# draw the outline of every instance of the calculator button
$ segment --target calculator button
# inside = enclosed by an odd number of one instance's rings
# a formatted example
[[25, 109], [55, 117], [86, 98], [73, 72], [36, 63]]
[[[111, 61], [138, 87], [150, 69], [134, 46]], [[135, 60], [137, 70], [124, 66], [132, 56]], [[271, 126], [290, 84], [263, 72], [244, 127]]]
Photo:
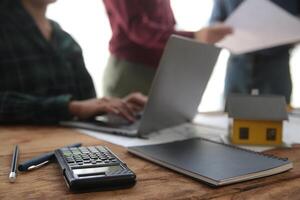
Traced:
[[71, 152], [75, 155], [80, 155], [82, 153], [78, 150], [74, 151]]
[[79, 150], [83, 153], [89, 153], [89, 150], [85, 147], [80, 147]]
[[107, 150], [102, 146], [98, 146], [96, 147], [99, 151], [103, 152], [107, 152]]
[[72, 156], [72, 152], [68, 151], [64, 151], [63, 154], [65, 156]]
[[89, 151], [93, 153], [95, 153], [99, 151], [94, 147], [88, 147]]
[[81, 159], [81, 156], [75, 156], [72, 158], [77, 159]]

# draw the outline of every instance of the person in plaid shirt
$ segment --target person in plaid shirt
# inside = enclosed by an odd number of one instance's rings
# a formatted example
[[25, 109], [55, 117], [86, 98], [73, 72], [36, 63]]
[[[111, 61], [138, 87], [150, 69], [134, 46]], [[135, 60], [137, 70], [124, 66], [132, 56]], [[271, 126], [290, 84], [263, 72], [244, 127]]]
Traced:
[[123, 99], [111, 98], [105, 98], [97, 99], [96, 94], [92, 80], [86, 69], [82, 55], [81, 48], [69, 34], [62, 30], [58, 24], [46, 18], [45, 14], [48, 5], [56, 0], [1, 0], [0, 5], [0, 123], [18, 123], [51, 124], [56, 123], [62, 120], [69, 120], [75, 117], [81, 119], [87, 119], [99, 114], [110, 113], [116, 114], [122, 116], [133, 122], [134, 113], [142, 109], [148, 98], [138, 93], [131, 94]]

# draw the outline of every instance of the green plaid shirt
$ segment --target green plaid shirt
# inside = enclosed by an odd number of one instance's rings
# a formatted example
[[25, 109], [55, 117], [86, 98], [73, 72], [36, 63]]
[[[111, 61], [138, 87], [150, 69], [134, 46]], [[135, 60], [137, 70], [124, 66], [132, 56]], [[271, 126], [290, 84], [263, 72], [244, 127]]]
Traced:
[[1, 0], [0, 7], [0, 123], [45, 123], [47, 124], [56, 123], [61, 120], [67, 120], [72, 117], [68, 110], [68, 105], [71, 99], [78, 100], [93, 98], [96, 96], [92, 80], [85, 67], [80, 46], [73, 40], [71, 36], [62, 30], [56, 23], [52, 22], [53, 30], [51, 41], [47, 41], [42, 35], [32, 18], [24, 9], [19, 2], [19, 0]]

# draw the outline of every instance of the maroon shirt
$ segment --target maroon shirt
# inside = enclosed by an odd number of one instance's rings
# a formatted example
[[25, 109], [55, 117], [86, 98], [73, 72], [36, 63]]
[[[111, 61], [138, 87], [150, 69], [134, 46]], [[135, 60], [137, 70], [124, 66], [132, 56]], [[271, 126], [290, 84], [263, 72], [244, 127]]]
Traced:
[[169, 0], [103, 0], [105, 5], [112, 29], [112, 37], [110, 41], [110, 53], [120, 59], [124, 59], [131, 62], [144, 64], [156, 68], [158, 64], [167, 41], [171, 34], [175, 34], [193, 38], [193, 32], [175, 31], [175, 24], [176, 24]]

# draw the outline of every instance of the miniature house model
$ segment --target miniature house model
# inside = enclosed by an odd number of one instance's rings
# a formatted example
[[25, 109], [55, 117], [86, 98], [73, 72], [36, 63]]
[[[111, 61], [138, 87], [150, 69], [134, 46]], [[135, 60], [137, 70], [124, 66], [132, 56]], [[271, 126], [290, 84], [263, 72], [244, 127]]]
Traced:
[[288, 115], [287, 115], [285, 98], [280, 96], [260, 96], [238, 95], [233, 95], [228, 98], [227, 102], [227, 106], [229, 117], [232, 118], [231, 140], [233, 144], [265, 145], [278, 145], [282, 144], [282, 139], [283, 121], [288, 119]]

